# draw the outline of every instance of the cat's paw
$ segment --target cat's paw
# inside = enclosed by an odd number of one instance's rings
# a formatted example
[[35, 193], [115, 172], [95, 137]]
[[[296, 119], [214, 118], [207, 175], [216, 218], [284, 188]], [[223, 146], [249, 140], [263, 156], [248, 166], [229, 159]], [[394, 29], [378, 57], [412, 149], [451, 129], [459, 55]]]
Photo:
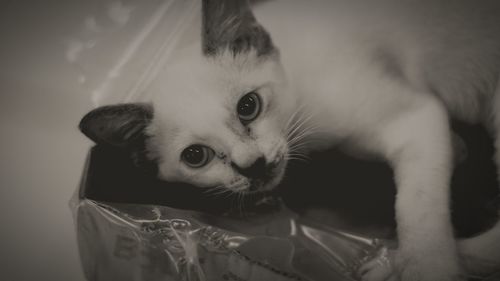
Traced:
[[378, 255], [378, 256], [364, 264], [360, 269], [359, 273], [362, 281], [395, 281], [399, 280], [404, 281], [464, 281], [466, 279], [460, 268], [456, 258], [446, 258], [439, 254], [431, 254], [418, 258], [414, 256], [409, 256], [397, 251], [389, 251]]

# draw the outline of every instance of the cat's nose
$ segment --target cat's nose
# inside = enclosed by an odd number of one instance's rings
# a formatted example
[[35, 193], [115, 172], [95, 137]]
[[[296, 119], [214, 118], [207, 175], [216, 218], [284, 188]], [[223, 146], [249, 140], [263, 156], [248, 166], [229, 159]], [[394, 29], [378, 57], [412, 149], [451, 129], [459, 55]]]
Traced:
[[265, 157], [262, 156], [257, 159], [250, 165], [246, 167], [241, 167], [237, 165], [233, 162], [232, 165], [235, 170], [242, 175], [249, 178], [258, 178], [265, 177], [267, 173], [268, 167]]

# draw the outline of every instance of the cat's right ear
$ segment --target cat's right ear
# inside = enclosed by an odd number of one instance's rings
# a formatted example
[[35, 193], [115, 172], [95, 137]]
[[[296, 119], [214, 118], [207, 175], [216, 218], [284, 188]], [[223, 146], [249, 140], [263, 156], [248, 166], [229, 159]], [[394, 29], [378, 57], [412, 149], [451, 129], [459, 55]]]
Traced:
[[150, 104], [142, 103], [132, 103], [128, 104], [122, 104], [103, 106], [95, 109], [86, 114], [82, 119], [79, 125], [80, 131], [97, 144], [102, 144], [109, 145], [120, 148], [128, 149], [143, 143], [146, 138], [145, 130], [150, 123], [153, 117], [153, 109]]

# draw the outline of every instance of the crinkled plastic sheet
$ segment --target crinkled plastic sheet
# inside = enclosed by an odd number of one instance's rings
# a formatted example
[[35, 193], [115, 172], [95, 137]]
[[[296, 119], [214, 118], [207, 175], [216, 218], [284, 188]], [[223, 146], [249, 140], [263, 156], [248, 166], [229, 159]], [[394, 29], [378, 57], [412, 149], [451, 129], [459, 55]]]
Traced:
[[84, 270], [87, 280], [133, 280], [138, 281], [155, 280], [245, 280], [250, 281], [273, 280], [308, 280], [312, 281], [335, 280], [357, 280], [357, 270], [364, 261], [384, 252], [384, 245], [381, 241], [319, 226], [312, 226], [283, 207], [278, 211], [262, 217], [246, 218], [237, 221], [233, 218], [225, 217], [214, 217], [196, 212], [179, 210], [159, 206], [116, 204], [107, 204], [84, 199], [75, 204], [74, 208], [78, 227], [78, 238]]

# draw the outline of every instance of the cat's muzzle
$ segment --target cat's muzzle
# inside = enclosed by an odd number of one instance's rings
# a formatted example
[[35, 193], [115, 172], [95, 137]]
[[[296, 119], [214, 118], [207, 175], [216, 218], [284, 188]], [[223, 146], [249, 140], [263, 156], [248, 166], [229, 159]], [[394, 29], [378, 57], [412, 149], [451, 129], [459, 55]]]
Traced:
[[265, 161], [263, 157], [257, 160], [251, 167], [252, 171], [246, 171], [243, 173], [239, 173], [249, 178], [250, 184], [248, 191], [252, 192], [256, 191], [260, 191], [269, 190], [275, 187], [281, 180], [284, 168], [284, 157], [279, 157], [270, 163]]

